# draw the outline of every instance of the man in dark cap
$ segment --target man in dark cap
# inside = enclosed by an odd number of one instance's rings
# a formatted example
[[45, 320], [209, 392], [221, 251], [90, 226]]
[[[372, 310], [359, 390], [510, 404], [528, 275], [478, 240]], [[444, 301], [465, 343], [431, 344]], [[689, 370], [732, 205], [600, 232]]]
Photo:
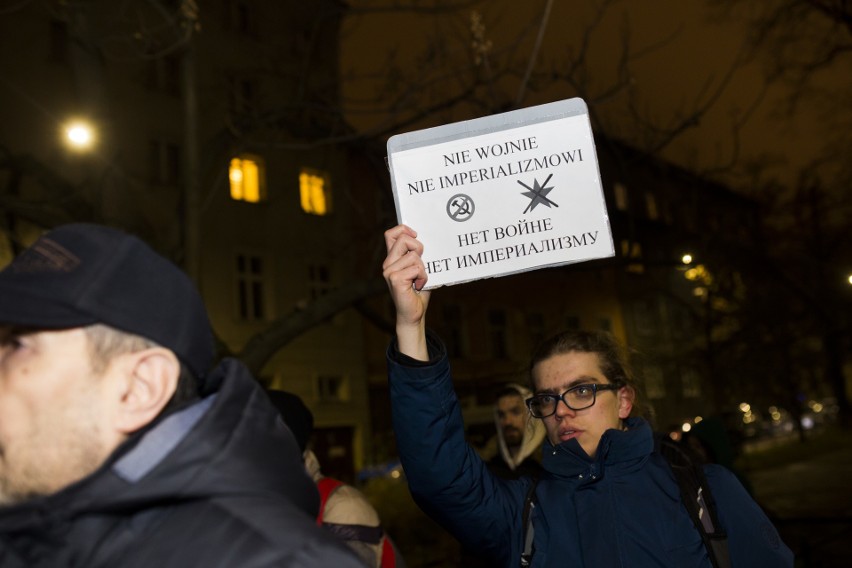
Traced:
[[318, 507], [318, 493], [304, 470], [296, 442], [261, 388], [239, 361], [225, 359], [214, 367], [213, 335], [201, 297], [186, 274], [132, 235], [102, 226], [73, 223], [46, 233], [0, 272], [0, 567], [175, 567], [358, 566], [357, 558], [313, 523]]

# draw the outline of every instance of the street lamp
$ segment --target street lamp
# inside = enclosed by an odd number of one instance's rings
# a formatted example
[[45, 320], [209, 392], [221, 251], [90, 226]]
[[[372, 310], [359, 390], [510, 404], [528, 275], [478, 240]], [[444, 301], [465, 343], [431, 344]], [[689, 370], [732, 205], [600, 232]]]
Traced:
[[71, 149], [79, 151], [85, 151], [91, 148], [95, 142], [95, 132], [93, 127], [88, 122], [80, 120], [74, 120], [67, 123], [63, 129], [64, 141]]
[[692, 263], [693, 259], [693, 256], [689, 253], [685, 253], [682, 257], [681, 261], [684, 265], [688, 265]]

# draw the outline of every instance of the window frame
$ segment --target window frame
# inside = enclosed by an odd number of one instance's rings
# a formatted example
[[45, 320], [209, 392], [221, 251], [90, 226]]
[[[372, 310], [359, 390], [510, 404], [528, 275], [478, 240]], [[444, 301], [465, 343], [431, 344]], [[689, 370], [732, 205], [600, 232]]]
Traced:
[[[242, 153], [231, 157], [228, 165], [229, 197], [231, 201], [255, 205], [263, 203], [267, 201], [266, 168], [265, 160], [259, 155], [247, 153]], [[246, 198], [245, 182], [242, 178], [239, 183], [242, 185], [242, 197], [235, 196], [234, 165], [235, 161], [252, 163], [257, 171], [256, 177], [257, 181], [256, 200]], [[242, 165], [239, 169], [241, 176], [245, 176], [245, 169]]]
[[[325, 217], [333, 214], [333, 200], [331, 175], [328, 171], [304, 166], [300, 168], [298, 177], [299, 197], [299, 203], [301, 211], [305, 214], [320, 217]], [[317, 190], [313, 188], [306, 189], [305, 175], [314, 178], [319, 178], [322, 182], [322, 186], [319, 190], [323, 196], [322, 211], [314, 204], [312, 197], [317, 194]]]

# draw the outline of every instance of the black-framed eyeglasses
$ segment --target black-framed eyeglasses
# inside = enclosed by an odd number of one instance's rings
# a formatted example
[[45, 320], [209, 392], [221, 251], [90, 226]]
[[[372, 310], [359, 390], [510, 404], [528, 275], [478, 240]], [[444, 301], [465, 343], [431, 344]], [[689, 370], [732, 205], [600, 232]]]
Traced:
[[608, 384], [591, 383], [578, 385], [571, 388], [559, 395], [548, 393], [537, 394], [529, 398], [525, 402], [532, 416], [536, 418], [547, 418], [555, 413], [560, 400], [573, 410], [582, 410], [593, 406], [596, 401], [597, 391], [616, 390], [624, 386], [618, 383]]

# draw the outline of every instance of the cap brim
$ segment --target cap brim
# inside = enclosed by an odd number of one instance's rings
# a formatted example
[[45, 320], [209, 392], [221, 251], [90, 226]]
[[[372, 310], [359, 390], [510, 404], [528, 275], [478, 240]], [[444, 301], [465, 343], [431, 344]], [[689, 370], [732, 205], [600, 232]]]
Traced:
[[39, 329], [59, 329], [85, 326], [98, 323], [91, 315], [84, 314], [79, 311], [61, 303], [42, 298], [37, 298], [23, 294], [11, 294], [7, 293], [0, 295], [0, 324], [21, 326]]

